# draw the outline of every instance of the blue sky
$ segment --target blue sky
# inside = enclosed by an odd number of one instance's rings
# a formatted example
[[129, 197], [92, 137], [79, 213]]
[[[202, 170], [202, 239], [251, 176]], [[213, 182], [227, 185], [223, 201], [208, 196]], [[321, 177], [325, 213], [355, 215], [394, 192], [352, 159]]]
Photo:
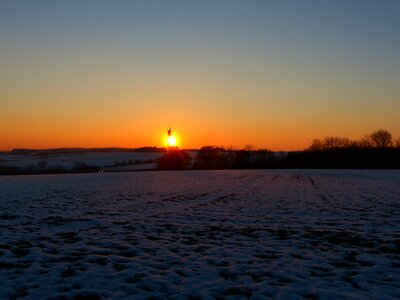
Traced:
[[[0, 149], [26, 145], [39, 146], [48, 140], [48, 146], [79, 144], [95, 131], [105, 133], [90, 140], [90, 145], [111, 144], [126, 146], [156, 143], [155, 133], [165, 124], [173, 124], [179, 128], [190, 146], [219, 142], [221, 134], [228, 137], [222, 144], [240, 145], [247, 143], [274, 148], [291, 149], [304, 147], [312, 137], [324, 135], [340, 135], [355, 138], [382, 126], [400, 136], [399, 112], [400, 108], [400, 1], [394, 1], [189, 1], [151, 1], [0, 1], [0, 90], [2, 125], [15, 128], [15, 132], [0, 132], [6, 137]], [[65, 133], [71, 129], [70, 119], [84, 131], [79, 135], [70, 133], [65, 140], [56, 139], [49, 126]], [[97, 117], [103, 118], [115, 127], [98, 127]], [[109, 139], [112, 132], [123, 130], [125, 135]], [[134, 131], [139, 125], [147, 134]], [[277, 132], [265, 134], [272, 126]], [[135, 111], [134, 119], [127, 111]]]

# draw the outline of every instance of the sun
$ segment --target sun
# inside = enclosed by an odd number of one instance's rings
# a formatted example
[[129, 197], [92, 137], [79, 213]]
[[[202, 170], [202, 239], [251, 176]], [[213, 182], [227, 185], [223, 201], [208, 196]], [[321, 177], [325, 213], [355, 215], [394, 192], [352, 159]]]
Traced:
[[163, 137], [163, 145], [168, 148], [170, 149], [174, 149], [180, 147], [180, 140], [181, 142], [179, 135], [176, 134], [176, 132], [172, 132], [172, 129], [170, 128]]
[[169, 147], [176, 147], [177, 145], [177, 140], [175, 136], [172, 135], [167, 138], [167, 143]]

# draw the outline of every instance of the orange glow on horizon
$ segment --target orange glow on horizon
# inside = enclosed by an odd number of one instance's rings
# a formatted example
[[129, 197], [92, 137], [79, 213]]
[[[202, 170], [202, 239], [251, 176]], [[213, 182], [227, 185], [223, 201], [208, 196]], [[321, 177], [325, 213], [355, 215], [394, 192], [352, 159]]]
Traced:
[[[313, 139], [328, 136], [340, 136], [352, 139], [358, 139], [382, 126], [372, 123], [367, 126], [360, 124], [349, 126], [350, 122], [336, 123], [332, 127], [327, 117], [311, 118], [293, 125], [295, 119], [286, 115], [285, 120], [279, 116], [267, 118], [261, 121], [254, 118], [250, 121], [247, 115], [234, 116], [239, 122], [232, 122], [221, 117], [215, 112], [215, 116], [211, 114], [202, 114], [198, 108], [196, 113], [190, 109], [184, 109], [177, 106], [170, 107], [171, 114], [164, 114], [169, 108], [161, 106], [153, 109], [133, 119], [129, 109], [122, 110], [118, 109], [116, 113], [81, 116], [79, 111], [72, 111], [73, 118], [63, 118], [59, 115], [44, 117], [40, 113], [8, 115], [0, 120], [0, 150], [10, 150], [14, 148], [46, 149], [51, 148], [138, 148], [147, 146], [164, 147], [169, 147], [166, 123], [168, 125], [174, 119], [172, 133], [176, 140], [176, 146], [182, 149], [198, 149], [204, 146], [212, 145], [240, 149], [249, 144], [256, 148], [266, 148], [273, 151], [281, 151], [302, 150], [309, 146]], [[394, 130], [396, 124], [389, 124], [384, 127], [389, 130], [395, 139], [399, 136], [399, 132]], [[18, 124], [13, 127], [8, 126], [13, 123]], [[36, 123], [31, 119], [35, 117]]]
[[[285, 4], [266, 4], [262, 0], [247, 6], [245, 0], [236, 5], [221, 5], [215, 0], [206, 5], [188, 1], [170, 1], [168, 8], [148, 1], [126, 1], [122, 3], [102, 5], [91, 1], [76, 7], [67, 1], [53, 5], [37, 4], [34, 13], [24, 13], [18, 1], [1, 1], [0, 6], [1, 25], [0, 78], [0, 151], [16, 149], [83, 148], [113, 148], [168, 147], [173, 144], [182, 149], [196, 149], [210, 145], [240, 149], [247, 145], [277, 151], [293, 151], [306, 149], [314, 139], [335, 136], [356, 140], [381, 128], [388, 130], [396, 141], [400, 136], [400, 70], [399, 31], [398, 4], [366, 5], [360, 10], [356, 4], [339, 11], [337, 5], [302, 5], [298, 11]], [[166, 136], [169, 125], [177, 142], [169, 143]], [[283, 12], [291, 15], [283, 25], [279, 16]], [[107, 16], [107, 22], [98, 22], [98, 16]]]

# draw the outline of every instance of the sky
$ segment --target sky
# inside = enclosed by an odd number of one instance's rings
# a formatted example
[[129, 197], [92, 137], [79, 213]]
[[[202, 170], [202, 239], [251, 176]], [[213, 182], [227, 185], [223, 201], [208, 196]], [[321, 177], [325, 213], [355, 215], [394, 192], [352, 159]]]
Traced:
[[400, 133], [400, 1], [394, 0], [317, 0], [291, 1], [183, 0], [179, 1], [149, 0], [126, 1], [120, 0], [44, 1], [0, 0], [0, 149], [74, 147], [125, 147], [162, 146], [163, 137], [170, 126], [179, 135], [182, 148], [196, 148], [206, 145], [242, 147], [247, 144], [273, 150], [300, 150], [308, 146], [315, 137], [339, 136], [357, 139], [380, 128], [388, 130], [397, 138]]

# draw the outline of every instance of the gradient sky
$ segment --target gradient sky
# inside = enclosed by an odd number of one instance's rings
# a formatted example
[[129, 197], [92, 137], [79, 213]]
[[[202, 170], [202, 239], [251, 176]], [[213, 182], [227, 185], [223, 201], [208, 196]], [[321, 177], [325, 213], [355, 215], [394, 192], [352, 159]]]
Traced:
[[379, 128], [389, 130], [396, 137], [400, 137], [400, 1], [378, 0], [252, 1], [217, 0], [177, 1], [152, 0], [134, 1], [40, 1], [0, 0], [0, 149], [25, 148], [118, 146], [122, 147], [161, 146], [162, 136], [170, 126], [179, 133], [183, 147], [196, 148], [206, 144], [241, 147], [247, 144], [277, 150], [303, 149], [315, 138], [331, 135], [358, 138]]

